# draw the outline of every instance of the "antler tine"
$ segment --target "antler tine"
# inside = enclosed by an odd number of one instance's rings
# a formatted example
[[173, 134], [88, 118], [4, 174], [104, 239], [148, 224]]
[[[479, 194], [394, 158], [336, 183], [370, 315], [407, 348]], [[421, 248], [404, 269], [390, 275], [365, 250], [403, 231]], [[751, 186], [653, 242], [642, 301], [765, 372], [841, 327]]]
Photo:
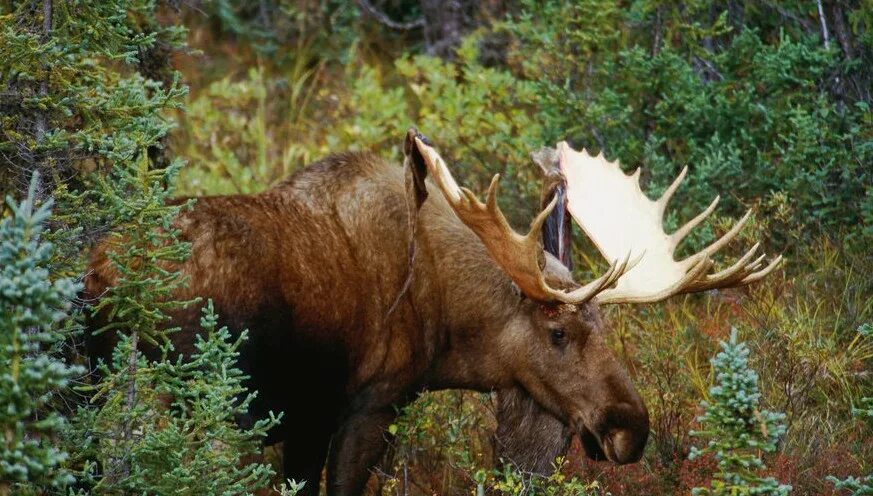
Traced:
[[738, 271], [742, 268], [744, 269], [753, 268], [759, 264], [765, 255], [763, 254], [753, 261], [749, 262], [760, 247], [760, 241], [754, 245], [739, 259], [729, 267], [723, 270], [709, 276], [714, 279], [716, 278], [725, 277]]
[[715, 253], [728, 243], [735, 238], [750, 218], [752, 211], [748, 210], [744, 216], [726, 233], [720, 238], [703, 250], [709, 255], [711, 255]]
[[762, 254], [754, 261], [747, 266], [751, 270], [757, 270], [761, 265], [766, 257], [766, 254]]
[[595, 298], [598, 303], [603, 304], [638, 303], [652, 303], [664, 300], [674, 295], [682, 293], [684, 287], [707, 272], [712, 267], [712, 262], [708, 257], [704, 256], [699, 259], [694, 261], [689, 269], [683, 276], [668, 287], [656, 292], [636, 294], [621, 287], [622, 280], [618, 279], [618, 287], [611, 289], [607, 289], [598, 294]]
[[714, 211], [720, 200], [720, 195], [717, 195], [706, 209], [678, 229], [671, 235], [671, 239], [675, 247], [696, 227], [710, 215]]
[[540, 233], [547, 217], [557, 205], [557, 197], [535, 217], [527, 234], [522, 236], [512, 229], [498, 205], [497, 198], [499, 175], [493, 177], [486, 196], [486, 202], [482, 203], [471, 190], [457, 185], [441, 157], [428, 145], [416, 138], [415, 143], [438, 188], [459, 219], [477, 235], [492, 258], [528, 298], [545, 303], [556, 303], [581, 304], [590, 299], [607, 285], [613, 284], [621, 274], [628, 270], [628, 257], [619, 265], [615, 264], [605, 275], [590, 284], [569, 292], [552, 288], [546, 282], [540, 263], [542, 259], [542, 249], [539, 243]]
[[760, 246], [760, 243], [756, 243], [752, 248], [743, 255], [740, 259], [729, 267], [716, 273], [705, 276], [701, 279], [691, 282], [687, 287], [683, 288], [683, 293], [702, 291], [724, 287], [734, 286], [746, 277], [754, 272], [766, 255], [762, 255], [754, 260], [750, 261]]
[[493, 176], [488, 188], [486, 195], [486, 205], [492, 210], [497, 208], [496, 198], [500, 177], [501, 177], [499, 173]]
[[[505, 226], [511, 232], [516, 235], [519, 235], [513, 231], [497, 203], [497, 191], [499, 187], [500, 174], [495, 174], [492, 179], [486, 194], [486, 199], [485, 206], [496, 218], [500, 224]], [[527, 235], [523, 237], [527, 243], [532, 241], [537, 244], [543, 226], [547, 218], [551, 213], [557, 204], [557, 198], [554, 198], [534, 219], [531, 223], [529, 231]], [[463, 186], [461, 189], [468, 201], [481, 204], [473, 192]]]
[[623, 260], [615, 259], [605, 273], [593, 281], [569, 293], [568, 296], [571, 299], [577, 299], [581, 301], [587, 301], [593, 298], [599, 300], [599, 295], [608, 288], [617, 282], [620, 278], [624, 274], [635, 266], [641, 258], [639, 256], [633, 261], [630, 259], [631, 253], [628, 253]]
[[620, 268], [613, 272], [612, 276], [607, 283], [602, 286], [602, 289], [609, 288], [614, 284], [627, 272], [633, 269], [643, 258], [645, 251], [642, 252], [633, 259], [630, 258], [632, 253], [628, 252]]
[[765, 277], [778, 267], [784, 259], [782, 255], [779, 255], [765, 268], [746, 277], [740, 282], [740, 285], [747, 285], [757, 281]]
[[[716, 289], [726, 287], [744, 286], [758, 279], [749, 280], [749, 278], [756, 274], [756, 270], [760, 268], [760, 264], [755, 264], [753, 263], [736, 274], [735, 274], [730, 277], [711, 285], [707, 289]], [[775, 265], [773, 267], [775, 270]]]
[[534, 219], [531, 223], [530, 229], [527, 237], [535, 242], [538, 241], [543, 227], [548, 217], [553, 211], [557, 204], [558, 197], [555, 195], [549, 203]]
[[667, 206], [672, 197], [685, 178], [688, 170], [688, 166], [685, 166], [671, 184], [657, 201], [657, 206], [659, 214], [659, 218], [663, 219], [664, 214]]

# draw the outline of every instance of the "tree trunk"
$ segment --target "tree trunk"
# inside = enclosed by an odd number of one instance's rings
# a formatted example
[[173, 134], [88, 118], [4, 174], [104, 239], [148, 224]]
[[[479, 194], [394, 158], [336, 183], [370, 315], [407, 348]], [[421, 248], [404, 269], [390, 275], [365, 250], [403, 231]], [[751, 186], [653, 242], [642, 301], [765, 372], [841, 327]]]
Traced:
[[[34, 162], [29, 172], [30, 176], [24, 179], [29, 182], [36, 171], [42, 172], [38, 177], [35, 191], [36, 201], [42, 201], [45, 189], [43, 183], [46, 179], [50, 180], [52, 176], [49, 172], [49, 160], [48, 153], [41, 149], [48, 129], [48, 119], [47, 110], [39, 109], [36, 113], [35, 132], [36, 148], [33, 152]], [[43, 0], [42, 42], [47, 43], [50, 39], [53, 27], [53, 0]], [[44, 65], [43, 69], [45, 73], [39, 83], [38, 94], [41, 100], [47, 98], [49, 94], [49, 67]]]
[[838, 41], [847, 60], [855, 59], [854, 45], [850, 29], [846, 26], [845, 16], [843, 11], [842, 2], [833, 0], [829, 2], [833, 31]]
[[453, 60], [455, 49], [470, 26], [472, 20], [466, 15], [465, 8], [471, 2], [464, 2], [460, 0], [421, 0], [420, 6], [425, 18], [424, 35], [427, 54]]

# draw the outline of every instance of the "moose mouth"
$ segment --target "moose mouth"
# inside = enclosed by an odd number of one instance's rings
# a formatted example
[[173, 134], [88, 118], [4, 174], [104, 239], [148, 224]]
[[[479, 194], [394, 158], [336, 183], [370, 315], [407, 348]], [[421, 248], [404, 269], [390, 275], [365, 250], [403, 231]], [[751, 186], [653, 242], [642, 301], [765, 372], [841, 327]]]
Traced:
[[577, 429], [579, 433], [579, 437], [583, 448], [588, 458], [597, 461], [611, 460], [609, 456], [606, 454], [606, 450], [602, 448], [600, 443], [594, 435], [586, 428], [582, 427], [581, 429]]
[[620, 465], [638, 462], [642, 457], [647, 438], [647, 432], [641, 439], [628, 429], [608, 429], [600, 430], [605, 434], [599, 434], [594, 430], [589, 429], [584, 423], [579, 422], [576, 429], [582, 445], [588, 458], [597, 461], [608, 461]]

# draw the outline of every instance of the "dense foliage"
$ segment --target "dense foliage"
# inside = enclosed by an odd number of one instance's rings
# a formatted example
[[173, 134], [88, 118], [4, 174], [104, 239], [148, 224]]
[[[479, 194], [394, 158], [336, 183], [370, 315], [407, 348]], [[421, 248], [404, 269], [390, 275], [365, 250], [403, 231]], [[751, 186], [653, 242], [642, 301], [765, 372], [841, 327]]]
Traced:
[[63, 324], [78, 286], [71, 278], [50, 279], [49, 266], [54, 246], [40, 238], [51, 211], [51, 199], [38, 206], [35, 201], [38, 179], [35, 174], [26, 198], [19, 203], [7, 200], [12, 215], [0, 220], [0, 351], [0, 428], [3, 434], [0, 452], [0, 494], [6, 495], [36, 487], [62, 487], [71, 482], [73, 477], [61, 467], [69, 455], [53, 443], [53, 439], [65, 425], [65, 418], [50, 407], [57, 394], [68, 386], [70, 380], [84, 372], [80, 367], [70, 365], [59, 355], [58, 344], [64, 339]]
[[[425, 393], [388, 428], [394, 444], [373, 481], [375, 494], [680, 494], [730, 483], [740, 492], [776, 480], [792, 485], [794, 494], [869, 494], [873, 455], [869, 422], [873, 352], [873, 166], [873, 7], [865, 1], [756, 1], [576, 0], [457, 2], [454, 10], [435, 0], [308, 1], [294, 0], [179, 2], [132, 1], [0, 0], [0, 195], [19, 198], [2, 209], [0, 304], [0, 403], [14, 406], [0, 412], [5, 439], [0, 457], [0, 489], [48, 493], [248, 494], [281, 481], [269, 459], [255, 457], [258, 441], [278, 419], [262, 419], [248, 430], [234, 423], [252, 399], [234, 362], [244, 329], [218, 329], [208, 304], [196, 353], [182, 357], [166, 343], [168, 311], [203, 302], [174, 301], [172, 294], [186, 282], [168, 266], [188, 255], [170, 221], [190, 204], [165, 204], [174, 194], [256, 193], [330, 152], [365, 148], [399, 161], [401, 137], [409, 126], [417, 125], [480, 192], [494, 172], [503, 173], [502, 207], [514, 224], [525, 225], [538, 205], [539, 173], [528, 153], [561, 140], [605, 154], [630, 169], [642, 166], [644, 189], [653, 197], [687, 164], [691, 171], [666, 220], [673, 227], [703, 209], [718, 192], [723, 196], [719, 214], [684, 247], [691, 250], [720, 234], [748, 207], [757, 212], [743, 239], [789, 255], [785, 271], [756, 288], [681, 298], [659, 305], [606, 309], [613, 341], [651, 410], [652, 437], [643, 463], [619, 468], [588, 462], [576, 445], [548, 479], [493, 465], [491, 397], [467, 392]], [[79, 305], [62, 315], [89, 250], [99, 238], [108, 240], [109, 260], [122, 281], [96, 307]], [[81, 319], [101, 310], [114, 312], [114, 323], [100, 331], [119, 337], [112, 361], [76, 381]], [[579, 279], [603, 266], [578, 232]], [[784, 411], [784, 436], [771, 417], [765, 411]], [[300, 484], [291, 482], [277, 491], [292, 495]], [[49, 196], [57, 201], [48, 219]]]
[[[269, 484], [272, 468], [248, 459], [276, 418], [260, 420], [250, 429], [241, 429], [234, 420], [246, 411], [251, 397], [241, 385], [244, 378], [236, 366], [237, 349], [244, 336], [232, 339], [226, 329], [215, 330], [215, 317], [208, 311], [203, 321], [205, 336], [191, 357], [180, 357], [165, 343], [167, 312], [193, 303], [171, 298], [184, 281], [168, 264], [186, 259], [189, 247], [179, 241], [171, 222], [185, 205], [166, 204], [173, 195], [172, 184], [183, 162], [168, 156], [163, 141], [172, 125], [165, 112], [180, 105], [186, 91], [164, 57], [183, 44], [185, 30], [158, 23], [155, 2], [44, 2], [3, 3], [2, 78], [9, 92], [3, 103], [3, 191], [14, 192], [22, 174], [41, 171], [45, 182], [31, 186], [41, 197], [53, 192], [58, 198], [53, 237], [63, 243], [67, 252], [53, 259], [54, 271], [76, 271], [85, 255], [79, 245], [106, 234], [107, 259], [120, 280], [98, 303], [82, 312], [107, 314], [113, 323], [93, 332], [110, 333], [119, 337], [112, 361], [103, 365], [76, 390], [85, 397], [57, 439], [71, 454], [55, 485], [61, 493], [75, 474], [76, 490], [94, 494], [203, 494], [203, 489], [218, 494], [246, 494]], [[33, 391], [29, 410], [9, 411], [24, 419], [46, 417], [33, 425], [57, 432], [57, 414], [43, 407], [46, 398]], [[20, 354], [38, 351], [31, 345], [23, 351], [16, 346], [4, 348], [3, 363], [19, 364]], [[158, 361], [148, 359], [141, 353], [145, 343], [161, 347]], [[14, 474], [22, 483], [43, 484], [35, 465], [33, 476]], [[42, 387], [59, 388], [62, 370], [56, 370], [57, 378], [48, 377]], [[47, 453], [48, 469], [65, 458]], [[34, 344], [48, 335], [36, 333], [30, 339]], [[176, 398], [166, 406], [163, 397]], [[36, 256], [47, 257], [45, 248]], [[28, 281], [12, 278], [17, 285]]]
[[[160, 361], [150, 361], [138, 352], [132, 339], [125, 336], [114, 351], [112, 362], [98, 367], [104, 377], [94, 398], [105, 404], [101, 409], [80, 409], [68, 436], [87, 469], [81, 474], [80, 485], [91, 485], [90, 494], [179, 494], [183, 495], [220, 494], [250, 494], [259, 488], [268, 487], [273, 471], [271, 467], [251, 460], [260, 450], [260, 444], [267, 430], [278, 423], [278, 418], [261, 419], [248, 429], [237, 426], [237, 420], [248, 413], [248, 406], [255, 393], [247, 392], [243, 384], [245, 377], [237, 367], [238, 348], [247, 337], [245, 332], [233, 338], [226, 327], [216, 329], [217, 318], [210, 302], [204, 307], [201, 323], [205, 334], [198, 336], [194, 345], [196, 351], [189, 356], [172, 358], [169, 343], [163, 346]], [[135, 396], [131, 402], [131, 390]]]
[[2, 165], [1, 193], [20, 191], [33, 170], [40, 170], [46, 184], [40, 187], [40, 194], [51, 193], [53, 188], [65, 183], [78, 187], [86, 173], [96, 170], [106, 172], [117, 163], [129, 163], [157, 145], [172, 125], [160, 114], [161, 110], [178, 105], [185, 90], [175, 79], [150, 66], [150, 57], [159, 58], [184, 42], [184, 29], [159, 25], [154, 14], [155, 3], [147, 0], [129, 2], [107, 1], [59, 2], [47, 1], [3, 2], [0, 6], [0, 57], [3, 61], [0, 82], [3, 88], [0, 146]]
[[[775, 8], [739, 2], [721, 11], [715, 3], [634, 2], [628, 11], [617, 8], [613, 2], [591, 0], [583, 2], [529, 2], [507, 28], [517, 36], [519, 73], [537, 80], [540, 107], [546, 115], [548, 141], [568, 137], [630, 165], [645, 165], [655, 186], [665, 188], [684, 163], [692, 166], [689, 181], [695, 185], [680, 215], [702, 210], [717, 192], [729, 192], [734, 213], [740, 201], [787, 202], [791, 208], [790, 227], [808, 232], [849, 225], [861, 227], [855, 234], [870, 234], [870, 223], [873, 150], [870, 145], [871, 120], [869, 91], [863, 88], [869, 77], [857, 65], [862, 61], [849, 59], [797, 22], [774, 22]], [[796, 16], [801, 18], [816, 6], [813, 1], [797, 5]]]

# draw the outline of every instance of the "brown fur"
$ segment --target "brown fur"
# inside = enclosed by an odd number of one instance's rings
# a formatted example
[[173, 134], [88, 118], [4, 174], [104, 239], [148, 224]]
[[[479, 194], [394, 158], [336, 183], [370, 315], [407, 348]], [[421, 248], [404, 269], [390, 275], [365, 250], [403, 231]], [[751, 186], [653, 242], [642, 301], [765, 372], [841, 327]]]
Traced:
[[[458, 388], [515, 390], [528, 400], [516, 402], [552, 418], [557, 426], [569, 425], [598, 439], [607, 455], [620, 463], [638, 459], [648, 431], [648, 418], [640, 398], [604, 343], [597, 308], [588, 306], [559, 313], [517, 295], [508, 277], [491, 261], [479, 239], [456, 218], [439, 193], [432, 190], [420, 213], [412, 284], [390, 317], [386, 314], [407, 277], [407, 221], [403, 170], [369, 154], [347, 153], [330, 157], [301, 170], [281, 184], [261, 194], [199, 198], [192, 211], [181, 214], [177, 222], [183, 239], [192, 243], [192, 257], [179, 268], [189, 279], [188, 288], [177, 295], [180, 299], [198, 296], [212, 299], [223, 324], [234, 330], [250, 329], [250, 338], [241, 353], [241, 366], [251, 377], [250, 386], [259, 391], [252, 414], [261, 417], [269, 410], [286, 412], [282, 425], [272, 433], [274, 440], [285, 440], [285, 476], [308, 480], [309, 494], [314, 494], [329, 445], [328, 494], [358, 495], [384, 447], [384, 427], [393, 420], [395, 408], [411, 400], [422, 389]], [[94, 250], [85, 291], [98, 298], [117, 277], [108, 264], [105, 244]], [[172, 323], [184, 329], [172, 337], [179, 352], [188, 354], [200, 320], [198, 308], [174, 313]], [[547, 256], [547, 272], [556, 285], [573, 286], [575, 282], [553, 257]], [[115, 341], [107, 333], [92, 338], [90, 345], [93, 354], [106, 356]], [[552, 332], [564, 328], [568, 342], [560, 346], [552, 343]], [[561, 427], [550, 434], [564, 439], [567, 432]], [[518, 415], [506, 414], [506, 422], [521, 422]], [[506, 455], [524, 451], [513, 447]]]

